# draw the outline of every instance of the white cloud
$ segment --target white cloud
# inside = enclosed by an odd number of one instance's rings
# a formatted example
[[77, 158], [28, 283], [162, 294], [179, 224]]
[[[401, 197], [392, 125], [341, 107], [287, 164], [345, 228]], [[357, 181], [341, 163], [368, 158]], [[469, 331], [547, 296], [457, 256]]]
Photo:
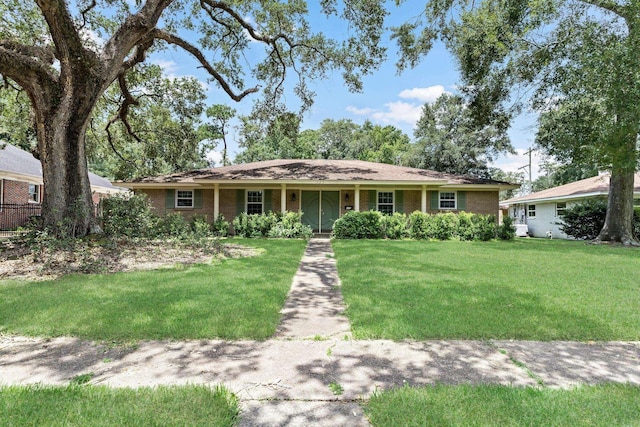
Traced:
[[434, 103], [438, 97], [445, 93], [448, 93], [442, 85], [434, 85], [434, 86], [419, 88], [406, 89], [400, 92], [399, 97], [405, 99], [415, 99], [420, 101], [424, 103]]
[[174, 61], [156, 58], [151, 61], [154, 65], [158, 65], [162, 69], [164, 74], [169, 77], [173, 79], [179, 77], [177, 73], [180, 67], [178, 63]]
[[419, 119], [421, 115], [422, 106], [420, 105], [400, 101], [396, 102], [385, 103], [386, 111], [378, 111], [371, 114], [371, 117], [376, 121], [388, 124], [394, 124], [405, 123], [414, 126]]
[[419, 102], [396, 101], [385, 103], [383, 109], [378, 109], [369, 107], [361, 108], [353, 106], [347, 106], [346, 110], [355, 115], [365, 117], [377, 123], [394, 125], [403, 128], [406, 132], [414, 128], [422, 113], [422, 106], [426, 103], [433, 103], [441, 94], [448, 93], [442, 85], [429, 86], [431, 87], [405, 89], [398, 94], [398, 98], [417, 101]]
[[207, 160], [209, 161], [210, 165], [214, 166], [218, 165], [218, 166], [222, 165], [222, 152], [211, 150], [213, 151], [209, 151], [206, 155]]

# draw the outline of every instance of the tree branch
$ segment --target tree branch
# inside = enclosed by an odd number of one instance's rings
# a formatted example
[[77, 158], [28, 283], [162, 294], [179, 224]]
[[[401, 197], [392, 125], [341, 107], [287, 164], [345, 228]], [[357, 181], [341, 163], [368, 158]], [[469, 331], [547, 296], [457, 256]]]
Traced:
[[222, 75], [216, 71], [210, 63], [206, 59], [199, 49], [185, 40], [179, 37], [159, 29], [155, 29], [152, 34], [154, 38], [166, 41], [166, 42], [180, 47], [188, 52], [196, 58], [207, 72], [218, 82], [223, 89], [233, 100], [240, 101], [249, 94], [257, 92], [260, 89], [257, 87], [249, 88], [238, 94], [236, 94], [226, 81]]
[[75, 26], [74, 22], [65, 0], [35, 0], [49, 28], [50, 33], [56, 49], [56, 55], [61, 63], [61, 68], [77, 63], [82, 58], [86, 55], [83, 43], [78, 31]]
[[41, 52], [36, 52], [38, 48], [26, 46], [10, 41], [0, 41], [0, 69], [3, 75], [9, 77], [28, 91], [34, 91], [39, 89], [43, 82], [54, 83], [57, 81], [57, 77], [53, 70], [44, 62], [39, 60], [39, 56], [33, 56], [34, 53], [44, 54]]
[[619, 4], [612, 0], [580, 0], [587, 4], [601, 8], [611, 12], [621, 17], [626, 19], [628, 18], [627, 14], [628, 10], [623, 6]]

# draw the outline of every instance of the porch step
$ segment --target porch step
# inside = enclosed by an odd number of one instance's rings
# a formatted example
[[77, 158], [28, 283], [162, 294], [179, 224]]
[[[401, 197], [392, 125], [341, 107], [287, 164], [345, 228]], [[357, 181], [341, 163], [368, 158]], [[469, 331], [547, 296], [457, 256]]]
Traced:
[[313, 237], [316, 238], [324, 238], [328, 239], [332, 236], [331, 235], [330, 233], [315, 233], [314, 231]]

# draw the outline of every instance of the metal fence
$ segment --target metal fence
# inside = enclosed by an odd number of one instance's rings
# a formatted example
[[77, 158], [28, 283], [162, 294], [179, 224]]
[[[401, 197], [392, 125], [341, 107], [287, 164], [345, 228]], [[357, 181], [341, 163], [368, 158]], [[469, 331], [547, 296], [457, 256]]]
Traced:
[[31, 218], [41, 216], [41, 204], [30, 203], [32, 204], [0, 204], [0, 232], [14, 231], [20, 227], [24, 226], [29, 222]]

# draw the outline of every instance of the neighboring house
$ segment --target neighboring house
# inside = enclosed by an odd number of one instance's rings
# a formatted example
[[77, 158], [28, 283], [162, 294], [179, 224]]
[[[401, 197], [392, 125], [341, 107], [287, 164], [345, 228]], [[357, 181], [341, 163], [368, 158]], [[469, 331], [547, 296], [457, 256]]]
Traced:
[[464, 211], [483, 214], [499, 215], [499, 191], [518, 187], [508, 183], [385, 164], [351, 160], [272, 160], [151, 177], [117, 184], [148, 195], [158, 214], [163, 215], [170, 212], [178, 212], [189, 218], [195, 215], [205, 215], [211, 220], [221, 214], [230, 221], [242, 212], [253, 213], [292, 211], [303, 211], [302, 221], [317, 232], [330, 232], [336, 219], [348, 211], [378, 210], [385, 213], [422, 211], [427, 212], [453, 212]]
[[[595, 177], [589, 178], [538, 192], [502, 201], [501, 205], [507, 207], [516, 224], [526, 224], [530, 236], [537, 237], [570, 238], [560, 230], [560, 223], [565, 210], [569, 207], [587, 200], [600, 198], [606, 201], [609, 190], [609, 174], [604, 174]], [[640, 173], [635, 175], [634, 190], [634, 204], [640, 207]]]
[[[0, 230], [11, 230], [26, 223], [29, 217], [40, 215], [41, 211], [41, 203], [43, 199], [45, 190], [43, 185], [41, 163], [32, 154], [10, 144], [5, 144], [4, 148], [0, 148]], [[122, 190], [113, 186], [108, 180], [89, 172], [94, 203], [98, 203], [101, 198]]]

